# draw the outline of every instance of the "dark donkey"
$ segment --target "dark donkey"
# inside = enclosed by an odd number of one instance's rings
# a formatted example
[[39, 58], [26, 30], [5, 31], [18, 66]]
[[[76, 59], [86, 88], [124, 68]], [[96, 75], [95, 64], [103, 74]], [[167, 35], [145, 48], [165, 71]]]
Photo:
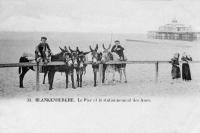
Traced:
[[83, 74], [87, 73], [86, 72], [86, 68], [87, 64], [85, 64], [87, 60], [86, 56], [89, 52], [90, 53], [90, 52], [91, 51], [87, 52], [80, 51], [78, 47], [77, 47], [76, 51], [78, 52], [77, 61], [78, 65], [77, 63], [77, 67], [76, 65], [75, 68], [77, 76], [77, 85], [78, 87], [82, 87], [82, 78]]
[[99, 62], [101, 62], [102, 57], [102, 53], [101, 52], [97, 52], [98, 50], [98, 44], [96, 44], [96, 48], [94, 49], [91, 48], [91, 46], [89, 47], [91, 52], [92, 58], [92, 65], [94, 76], [94, 86], [97, 86], [97, 73], [99, 69]]
[[[19, 72], [18, 70], [19, 74], [19, 87], [22, 88], [24, 87], [23, 83], [23, 79], [24, 79], [26, 73], [30, 70], [36, 71], [35, 70], [33, 66], [22, 66], [24, 67], [19, 67]], [[31, 60], [28, 55], [24, 55], [20, 57], [19, 62], [20, 63], [32, 62], [35, 60], [32, 58], [35, 58], [31, 56]], [[42, 67], [42, 69], [41, 73], [44, 73], [43, 85], [45, 83], [45, 79], [46, 75], [48, 72], [46, 68], [47, 67]]]
[[74, 60], [73, 60], [74, 58], [72, 54], [67, 50], [67, 47], [63, 48], [65, 49], [60, 48], [61, 52], [56, 55], [52, 55], [51, 60], [52, 61], [63, 61], [67, 64], [66, 65], [60, 66], [48, 66], [48, 72], [49, 86], [49, 90], [52, 90], [53, 88], [53, 83], [55, 72], [65, 72], [66, 78], [66, 88], [68, 88], [68, 75], [71, 75], [72, 87], [73, 88], [75, 89], [74, 82], [74, 75], [73, 77], [74, 69]]

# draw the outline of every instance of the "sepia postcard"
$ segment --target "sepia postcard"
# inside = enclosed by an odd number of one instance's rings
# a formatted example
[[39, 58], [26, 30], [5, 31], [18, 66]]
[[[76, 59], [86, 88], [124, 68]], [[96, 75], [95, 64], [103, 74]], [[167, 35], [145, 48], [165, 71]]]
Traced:
[[0, 0], [0, 133], [200, 133], [200, 12], [200, 1], [196, 0]]

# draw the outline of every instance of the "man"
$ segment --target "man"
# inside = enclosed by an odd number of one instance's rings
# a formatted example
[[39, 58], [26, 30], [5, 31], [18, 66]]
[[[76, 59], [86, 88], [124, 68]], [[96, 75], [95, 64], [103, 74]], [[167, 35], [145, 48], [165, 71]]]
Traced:
[[120, 41], [118, 40], [116, 40], [115, 43], [116, 44], [112, 47], [111, 52], [115, 52], [118, 56], [119, 55], [120, 60], [125, 60], [124, 53], [123, 54], [124, 48], [120, 45]]
[[51, 53], [51, 50], [48, 44], [49, 43], [46, 43], [47, 38], [45, 37], [41, 37], [41, 41], [37, 46], [35, 52], [35, 58], [37, 62], [41, 61], [39, 60], [42, 59], [42, 61], [46, 63], [49, 62]]

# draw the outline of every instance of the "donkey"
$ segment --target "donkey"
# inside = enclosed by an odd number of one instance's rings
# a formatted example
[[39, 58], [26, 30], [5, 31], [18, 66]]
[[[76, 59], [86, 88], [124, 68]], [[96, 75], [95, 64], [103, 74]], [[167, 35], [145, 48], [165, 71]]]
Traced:
[[96, 44], [96, 48], [94, 49], [91, 48], [91, 46], [89, 46], [91, 52], [92, 58], [92, 65], [94, 76], [94, 87], [98, 86], [97, 85], [97, 73], [99, 69], [99, 64], [97, 63], [101, 62], [102, 57], [102, 53], [101, 52], [97, 52], [98, 48], [98, 44]]
[[[118, 72], [120, 76], [120, 82], [122, 82], [122, 75], [124, 75], [125, 81], [125, 83], [127, 83], [126, 72], [126, 64], [122, 63], [123, 64], [103, 64], [104, 68], [103, 66], [103, 78], [102, 82], [104, 83], [105, 79], [107, 80], [107, 79], [109, 75], [109, 73], [112, 73], [113, 75], [113, 80], [115, 83], [115, 72]], [[116, 61], [120, 61], [120, 59], [119, 55], [118, 55], [115, 53], [108, 50], [111, 48], [111, 43], [108, 48], [105, 48], [104, 43], [102, 46], [104, 50], [103, 53], [102, 60], [103, 62]]]
[[78, 47], [76, 47], [76, 50], [72, 50], [69, 46], [69, 49], [74, 58], [74, 70], [76, 70], [77, 80], [76, 79], [77, 83], [77, 87], [82, 87], [82, 78], [83, 74], [87, 73], [86, 72], [86, 66], [88, 66], [84, 63], [88, 60], [86, 60], [86, 55], [90, 52], [86, 52], [80, 51]]
[[[35, 67], [31, 66], [22, 66], [24, 67], [19, 67], [18, 71], [19, 75], [19, 86], [20, 88], [24, 88], [23, 81], [24, 78], [26, 74], [29, 70], [31, 70], [35, 71]], [[20, 57], [19, 62], [19, 63], [34, 62], [35, 59], [34, 59], [33, 55], [27, 53], [25, 54], [24, 54]], [[46, 67], [43, 66], [42, 69], [41, 73], [44, 73], [43, 84], [45, 84], [45, 78], [48, 72], [48, 69], [47, 71]]]
[[112, 73], [113, 77], [113, 82], [115, 82], [115, 74], [116, 70], [120, 75], [120, 70], [117, 66], [116, 64], [105, 64], [106, 62], [113, 61], [117, 61], [119, 60], [118, 56], [114, 53], [111, 53], [110, 49], [111, 47], [111, 43], [108, 48], [105, 48], [104, 44], [102, 45], [103, 49], [102, 62], [104, 62], [103, 67], [103, 77], [102, 81], [103, 83], [108, 80], [109, 74], [110, 73]]
[[76, 68], [75, 66], [77, 77], [77, 83], [78, 87], [82, 87], [82, 78], [83, 74], [87, 73], [86, 72], [86, 68], [87, 64], [85, 64], [87, 60], [86, 55], [90, 53], [90, 52], [91, 51], [87, 52], [80, 51], [78, 47], [77, 48], [78, 55], [77, 58], [78, 64]]
[[71, 75], [72, 88], [76, 89], [75, 88], [74, 81], [74, 75], [73, 77], [74, 69], [73, 71], [74, 67], [74, 64], [73, 55], [68, 51], [66, 45], [64, 49], [60, 48], [61, 52], [55, 55], [52, 55], [51, 60], [52, 61], [63, 61], [67, 64], [63, 66], [48, 66], [48, 72], [49, 86], [49, 90], [52, 90], [53, 88], [53, 83], [55, 72], [65, 72], [66, 78], [66, 88], [68, 88], [68, 75]]

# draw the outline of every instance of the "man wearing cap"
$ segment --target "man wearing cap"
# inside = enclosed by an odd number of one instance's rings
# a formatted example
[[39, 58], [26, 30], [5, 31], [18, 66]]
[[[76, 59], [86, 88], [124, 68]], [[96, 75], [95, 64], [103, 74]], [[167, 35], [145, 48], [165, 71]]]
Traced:
[[41, 41], [37, 46], [35, 52], [35, 57], [37, 62], [41, 61], [40, 60], [40, 58], [41, 58], [43, 62], [49, 62], [49, 59], [51, 54], [51, 50], [48, 44], [49, 43], [46, 43], [47, 38], [45, 37], [41, 37]]
[[119, 55], [120, 60], [125, 60], [123, 50], [124, 52], [124, 48], [120, 45], [120, 41], [118, 40], [116, 40], [115, 43], [116, 44], [112, 47], [111, 52], [114, 52]]

